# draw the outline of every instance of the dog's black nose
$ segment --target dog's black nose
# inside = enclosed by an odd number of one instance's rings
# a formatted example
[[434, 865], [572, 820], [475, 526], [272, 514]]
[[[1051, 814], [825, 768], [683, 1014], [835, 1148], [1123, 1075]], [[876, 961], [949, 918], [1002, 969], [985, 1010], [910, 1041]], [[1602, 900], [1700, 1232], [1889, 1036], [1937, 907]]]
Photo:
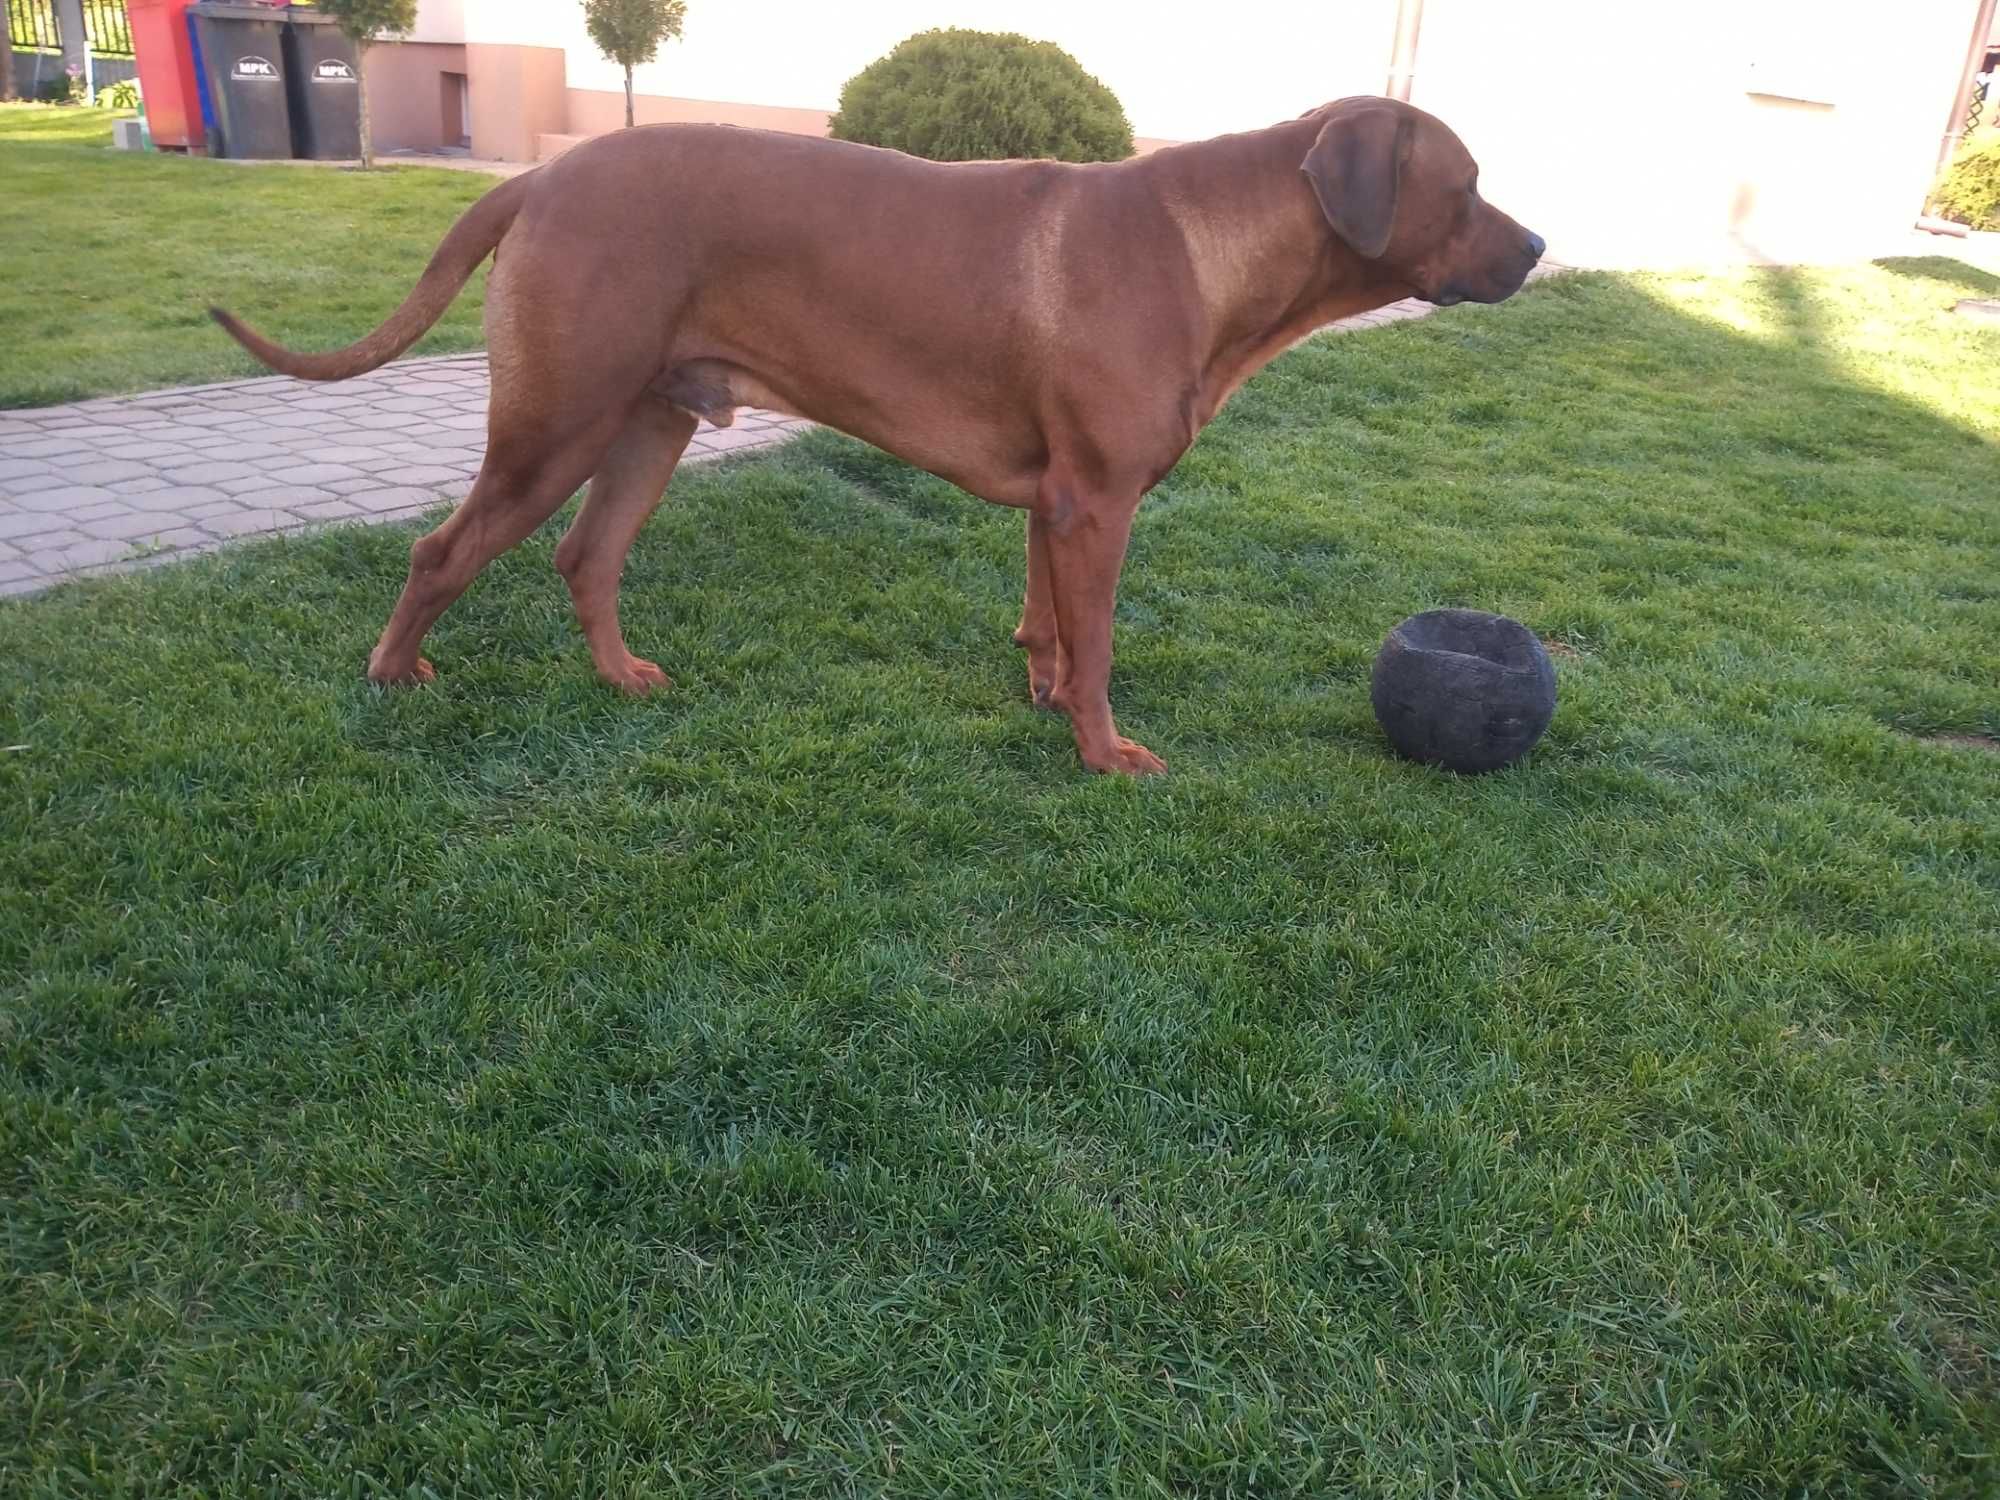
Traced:
[[1527, 242], [1527, 251], [1534, 259], [1539, 260], [1543, 255], [1546, 249], [1546, 241], [1539, 235], [1529, 231]]

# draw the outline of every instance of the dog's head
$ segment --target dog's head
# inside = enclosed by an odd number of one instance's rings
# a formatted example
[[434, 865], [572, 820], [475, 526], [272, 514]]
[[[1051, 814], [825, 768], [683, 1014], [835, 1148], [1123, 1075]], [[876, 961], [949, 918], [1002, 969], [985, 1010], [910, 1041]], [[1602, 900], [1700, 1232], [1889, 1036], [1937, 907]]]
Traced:
[[1544, 241], [1479, 196], [1477, 164], [1453, 132], [1434, 117], [1398, 101], [1369, 97], [1342, 100], [1324, 111], [1322, 128], [1300, 166], [1334, 234], [1358, 255], [1376, 262], [1425, 300], [1441, 306], [1464, 301], [1499, 302], [1518, 290], [1545, 250]]

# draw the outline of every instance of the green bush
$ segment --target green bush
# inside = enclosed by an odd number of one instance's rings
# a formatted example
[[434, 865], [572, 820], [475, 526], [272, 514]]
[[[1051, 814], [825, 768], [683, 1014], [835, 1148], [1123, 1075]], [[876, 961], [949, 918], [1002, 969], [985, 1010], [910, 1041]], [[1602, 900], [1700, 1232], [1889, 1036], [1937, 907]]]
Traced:
[[138, 82], [132, 78], [116, 81], [98, 90], [96, 101], [99, 107], [117, 110], [135, 110], [139, 107], [140, 93]]
[[954, 28], [919, 32], [848, 80], [829, 128], [833, 138], [892, 148], [938, 161], [1047, 157], [1068, 161], [1118, 160], [1133, 154], [1132, 130], [1117, 97], [1058, 46], [1013, 34], [994, 34]]
[[1978, 142], [1962, 149], [1940, 177], [1932, 195], [1933, 205], [1941, 216], [1980, 229], [2000, 229], [2000, 133], [1989, 132]]

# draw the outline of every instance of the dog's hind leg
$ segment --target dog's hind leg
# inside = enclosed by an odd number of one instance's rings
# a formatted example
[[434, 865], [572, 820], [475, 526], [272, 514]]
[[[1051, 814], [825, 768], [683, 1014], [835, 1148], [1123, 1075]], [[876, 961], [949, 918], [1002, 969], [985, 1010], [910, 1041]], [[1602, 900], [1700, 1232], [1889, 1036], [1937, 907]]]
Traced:
[[598, 675], [627, 693], [642, 694], [671, 684], [657, 664], [631, 655], [622, 634], [617, 611], [620, 582], [629, 551], [641, 528], [657, 506], [696, 427], [695, 415], [651, 393], [639, 400], [597, 470], [579, 514], [555, 551], [555, 566], [566, 581]]
[[1030, 510], [1027, 519], [1027, 575], [1021, 622], [1011, 638], [1027, 652], [1031, 699], [1037, 707], [1049, 708], [1053, 693], [1062, 676], [1062, 651], [1050, 577], [1048, 529], [1046, 519]]
[[549, 443], [547, 429], [515, 428], [510, 436], [496, 422], [487, 454], [471, 493], [442, 525], [413, 544], [408, 576], [400, 598], [368, 662], [368, 678], [379, 683], [430, 681], [435, 671], [418, 652], [426, 632], [491, 560], [535, 531], [592, 472], [623, 418], [621, 412], [603, 415], [562, 440]]
[[428, 681], [434, 673], [418, 652], [425, 633], [488, 562], [529, 535], [596, 472], [633, 412], [659, 359], [652, 313], [610, 300], [590, 301], [595, 279], [539, 251], [531, 231], [521, 249], [500, 256], [490, 277], [484, 314], [491, 373], [487, 451], [473, 490], [442, 526], [413, 544], [408, 582], [371, 657], [368, 676], [377, 682]]

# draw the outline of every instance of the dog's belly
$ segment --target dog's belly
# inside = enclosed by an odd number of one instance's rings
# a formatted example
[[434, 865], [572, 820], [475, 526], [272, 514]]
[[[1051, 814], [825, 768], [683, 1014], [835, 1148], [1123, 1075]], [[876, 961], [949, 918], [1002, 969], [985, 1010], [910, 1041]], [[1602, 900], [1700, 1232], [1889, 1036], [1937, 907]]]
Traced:
[[697, 359], [678, 363], [661, 376], [653, 388], [664, 398], [721, 428], [732, 425], [737, 408], [751, 407], [799, 418], [807, 414], [746, 368], [718, 359]]
[[1048, 448], [1034, 423], [1021, 414], [1000, 412], [948, 390], [905, 391], [898, 397], [781, 376], [769, 377], [732, 360], [704, 357], [675, 363], [653, 386], [659, 395], [720, 427], [730, 425], [738, 408], [753, 407], [814, 421], [870, 443], [991, 503], [1020, 507], [1032, 504]]

